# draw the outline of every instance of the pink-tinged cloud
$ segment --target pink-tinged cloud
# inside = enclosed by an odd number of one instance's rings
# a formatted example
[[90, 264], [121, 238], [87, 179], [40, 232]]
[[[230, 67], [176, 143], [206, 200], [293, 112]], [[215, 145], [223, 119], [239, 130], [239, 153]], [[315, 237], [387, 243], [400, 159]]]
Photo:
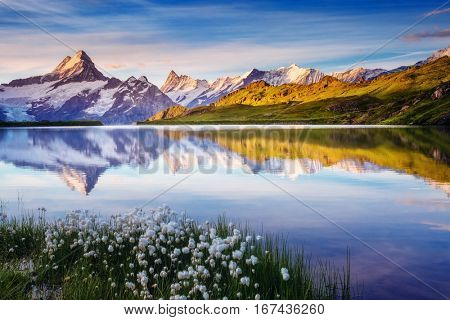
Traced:
[[427, 17], [443, 14], [448, 13], [450, 13], [450, 8], [443, 8], [445, 9], [435, 10], [431, 11], [425, 14], [426, 18]]
[[444, 224], [440, 223], [430, 222], [429, 222], [426, 221], [421, 223], [430, 227], [429, 228], [433, 230], [444, 231], [449, 231], [450, 233], [450, 224]]
[[430, 38], [446, 38], [450, 37], [450, 28], [446, 28], [448, 29], [444, 29], [432, 31], [427, 31], [410, 34], [404, 36], [402, 40], [409, 41], [419, 41], [423, 39]]
[[107, 68], [112, 69], [120, 69], [125, 67], [126, 65], [124, 64], [113, 63], [106, 65]]

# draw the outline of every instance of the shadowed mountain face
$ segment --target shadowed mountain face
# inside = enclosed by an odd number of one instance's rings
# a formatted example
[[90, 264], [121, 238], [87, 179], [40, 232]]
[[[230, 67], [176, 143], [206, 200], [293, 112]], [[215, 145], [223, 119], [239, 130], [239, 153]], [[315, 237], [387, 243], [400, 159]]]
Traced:
[[[189, 131], [184, 130], [151, 129], [142, 127], [126, 129], [87, 128], [65, 129], [0, 129], [0, 161], [19, 167], [56, 172], [71, 189], [86, 195], [90, 193], [103, 173], [111, 168], [125, 166], [149, 172], [164, 170], [174, 173], [190, 172], [195, 169], [204, 170], [241, 170], [249, 174], [262, 173], [276, 174], [292, 179], [318, 172], [326, 168], [342, 169], [352, 173], [373, 172], [388, 170], [419, 177], [450, 194], [450, 133], [445, 129], [428, 128], [390, 129], [294, 129], [200, 130]], [[162, 162], [164, 167], [157, 167]]]

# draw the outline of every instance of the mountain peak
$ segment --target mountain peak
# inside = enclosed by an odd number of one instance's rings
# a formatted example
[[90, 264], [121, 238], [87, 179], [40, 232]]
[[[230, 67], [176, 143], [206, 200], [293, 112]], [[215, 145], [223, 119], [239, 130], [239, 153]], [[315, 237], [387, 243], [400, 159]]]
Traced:
[[66, 56], [51, 72], [44, 75], [36, 76], [28, 78], [14, 80], [9, 83], [8, 86], [18, 87], [27, 85], [58, 81], [54, 84], [53, 89], [61, 85], [71, 82], [96, 81], [100, 80], [102, 81], [106, 81], [110, 78], [105, 77], [95, 66], [91, 59], [83, 50], [79, 50], [72, 56]]
[[367, 69], [360, 66], [358, 67], [341, 72], [335, 72], [330, 75], [334, 77], [343, 82], [354, 83], [362, 81], [371, 80], [386, 72], [386, 70], [382, 69]]
[[432, 53], [432, 55], [425, 60], [425, 63], [431, 62], [443, 57], [448, 56], [450, 56], [450, 45], [445, 48], [438, 50]]
[[185, 90], [189, 88], [192, 89], [196, 89], [200, 86], [207, 86], [207, 80], [201, 80], [195, 79], [187, 75], [178, 75], [175, 71], [171, 70], [165, 82], [161, 87], [161, 92], [167, 93], [171, 91], [176, 89]]
[[169, 77], [178, 77], [178, 74], [173, 70], [171, 70], [168, 76]]
[[160, 88], [162, 92], [166, 93], [173, 89], [177, 85], [179, 81], [179, 77], [177, 73], [173, 70], [171, 70], [167, 77], [165, 82], [164, 83]]
[[81, 60], [91, 61], [92, 62], [91, 58], [87, 55], [85, 51], [81, 50], [78, 50], [73, 57], [74, 59]]
[[44, 76], [44, 81], [63, 80], [64, 83], [68, 82], [77, 81], [84, 81], [109, 80], [100, 71], [96, 69], [95, 65], [87, 54], [82, 50], [78, 50], [72, 57], [68, 56], [64, 58], [50, 74]]
[[53, 73], [63, 73], [68, 70], [72, 69], [76, 66], [81, 68], [80, 63], [81, 65], [84, 61], [90, 64], [94, 64], [90, 58], [84, 51], [80, 50], [76, 52], [74, 56], [70, 57], [71, 56], [66, 56], [61, 62], [52, 72]]
[[149, 82], [146, 76], [141, 76], [138, 80], [145, 83], [149, 83]]

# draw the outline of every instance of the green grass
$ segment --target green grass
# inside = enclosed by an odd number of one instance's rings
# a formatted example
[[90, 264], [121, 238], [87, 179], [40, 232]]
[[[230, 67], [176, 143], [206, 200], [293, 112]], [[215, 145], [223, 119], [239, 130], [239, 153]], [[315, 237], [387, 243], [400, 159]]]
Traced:
[[[448, 94], [450, 79], [450, 58], [446, 57], [420, 67], [412, 67], [404, 71], [380, 77], [372, 81], [353, 84], [344, 83], [330, 77], [326, 77], [320, 82], [309, 85], [288, 84], [277, 86], [271, 86], [261, 82], [256, 82], [223, 97], [210, 106], [203, 106], [190, 109], [180, 116], [172, 119], [142, 122], [139, 124], [256, 124], [285, 123], [312, 124], [381, 124], [450, 125], [450, 99]], [[432, 95], [438, 88], [442, 90], [443, 96], [438, 99], [433, 99]]]
[[31, 277], [30, 273], [22, 271], [12, 268], [0, 263], [0, 300], [11, 299], [19, 299], [21, 300], [30, 298], [31, 284]]
[[[177, 273], [193, 263], [191, 255], [181, 255], [176, 264], [169, 255], [158, 255], [162, 260], [160, 264], [149, 258], [150, 265], [143, 268], [137, 258], [136, 243], [126, 238], [113, 252], [107, 251], [109, 242], [114, 243], [117, 236], [117, 231], [112, 224], [101, 224], [96, 222], [91, 225], [91, 232], [108, 237], [108, 242], [90, 242], [95, 246], [88, 248], [84, 245], [72, 246], [81, 236], [87, 241], [92, 238], [83, 228], [75, 230], [70, 228], [62, 229], [55, 223], [44, 223], [40, 220], [29, 218], [21, 219], [4, 219], [0, 224], [0, 245], [4, 253], [10, 247], [16, 248], [15, 254], [3, 256], [0, 266], [0, 299], [27, 299], [31, 297], [32, 285], [36, 288], [50, 288], [50, 297], [61, 299], [136, 299], [142, 296], [126, 289], [125, 283], [136, 278], [137, 272], [150, 266], [155, 268], [155, 274], [167, 269], [167, 278], [149, 279], [149, 289], [153, 299], [168, 298], [173, 294], [171, 285], [178, 282]], [[261, 299], [350, 299], [357, 295], [350, 283], [350, 262], [349, 257], [346, 265], [338, 268], [328, 262], [319, 261], [315, 262], [301, 250], [290, 247], [283, 238], [267, 235], [260, 242], [245, 228], [242, 237], [252, 236], [247, 245], [255, 246], [245, 253], [239, 265], [242, 269], [242, 274], [251, 276], [251, 285], [247, 287], [241, 284], [238, 278], [231, 275], [227, 267], [218, 266], [210, 268], [214, 275], [208, 278], [201, 278], [201, 282], [210, 289], [210, 299], [220, 299], [224, 297], [231, 299], [254, 299], [256, 294], [260, 294]], [[219, 237], [233, 236], [235, 226], [230, 226], [224, 218], [220, 217], [217, 222], [209, 225], [216, 228]], [[184, 220], [185, 225], [191, 233], [190, 238], [198, 240], [204, 232], [204, 226], [189, 220]], [[169, 252], [188, 245], [188, 237], [181, 237], [181, 243], [164, 244]], [[178, 293], [194, 299], [202, 299], [200, 292], [189, 293], [188, 287], [182, 287]], [[47, 230], [52, 238], [58, 245], [50, 251], [46, 251], [45, 236]], [[20, 271], [19, 264], [20, 259], [34, 261], [34, 269]], [[145, 230], [138, 226], [129, 236], [139, 240]], [[280, 275], [280, 268], [287, 268], [291, 278], [285, 282]], [[254, 265], [243, 263], [251, 255], [258, 257], [258, 263]], [[85, 257], [85, 253], [95, 249], [96, 256]], [[33, 244], [27, 240], [32, 238], [36, 240]], [[199, 250], [207, 254], [207, 248]], [[220, 274], [220, 282], [216, 278], [216, 274]]]
[[[232, 105], [221, 107], [209, 107], [208, 112], [193, 112], [185, 116], [173, 119], [143, 122], [137, 124], [165, 125], [182, 124], [301, 124], [369, 124], [412, 125], [416, 124], [427, 125], [439, 124], [443, 125], [450, 124], [450, 96], [446, 97], [436, 102], [426, 98], [416, 105], [411, 105], [403, 100], [386, 102], [371, 98], [352, 97], [342, 98], [333, 98], [317, 101], [303, 103], [293, 102], [281, 104], [257, 106], [245, 105]], [[406, 109], [401, 109], [406, 105], [410, 106]]]
[[45, 223], [42, 218], [36, 218], [32, 216], [24, 216], [26, 217], [16, 218], [14, 217], [0, 223], [0, 263], [26, 258], [32, 258], [39, 255], [44, 243], [44, 237]]

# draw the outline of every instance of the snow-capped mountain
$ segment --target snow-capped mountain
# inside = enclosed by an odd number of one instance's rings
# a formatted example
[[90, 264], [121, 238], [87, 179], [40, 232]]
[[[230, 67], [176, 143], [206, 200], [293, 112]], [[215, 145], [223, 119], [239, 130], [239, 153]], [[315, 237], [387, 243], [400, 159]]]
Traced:
[[264, 72], [262, 79], [257, 80], [263, 80], [269, 84], [274, 85], [278, 85], [290, 83], [301, 84], [305, 85], [319, 82], [324, 76], [324, 74], [318, 70], [314, 69], [306, 68], [302, 68], [296, 65], [297, 64], [293, 64], [288, 67], [282, 67], [278, 69]]
[[147, 118], [157, 112], [174, 104], [172, 100], [164, 94], [144, 77], [137, 80], [133, 77], [123, 82], [115, 78], [109, 78], [103, 75], [84, 51], [77, 51], [74, 56], [64, 58], [53, 71], [47, 74], [23, 79], [14, 80], [7, 84], [0, 86], [0, 120], [22, 121], [27, 120], [45, 120], [54, 121], [63, 120], [86, 119], [101, 120], [106, 123], [129, 123]]
[[443, 57], [449, 57], [450, 55], [450, 45], [446, 48], [444, 48], [436, 51], [432, 53], [432, 55], [425, 60], [425, 63], [428, 63], [436, 60]]
[[173, 105], [174, 103], [170, 98], [160, 91], [158, 87], [150, 83], [146, 77], [143, 76], [138, 79], [131, 77], [119, 85], [116, 91], [113, 95], [113, 102], [111, 107], [102, 115], [101, 119], [107, 123], [128, 123], [145, 119], [166, 108]]
[[335, 72], [330, 75], [344, 82], [354, 83], [362, 81], [371, 80], [387, 74], [390, 74], [403, 71], [413, 66], [421, 66], [428, 63], [432, 62], [438, 59], [446, 56], [450, 56], [450, 45], [449, 47], [438, 50], [434, 52], [426, 59], [418, 62], [413, 65], [406, 66], [401, 66], [390, 70], [380, 69], [366, 69], [361, 67], [352, 69], [342, 72]]
[[[203, 105], [207, 105], [212, 103], [216, 101], [221, 97], [244, 86], [245, 80], [249, 73], [239, 76], [229, 77], [225, 77], [219, 78], [210, 84], [209, 88], [203, 92], [194, 99], [186, 106], [189, 107], [193, 107]], [[247, 82], [250, 83], [251, 81]]]
[[42, 76], [36, 76], [24, 79], [13, 80], [6, 86], [15, 87], [21, 87], [26, 85], [47, 83], [50, 82], [59, 81], [53, 86], [55, 87], [71, 82], [81, 82], [85, 81], [89, 82], [96, 81], [105, 81], [109, 79], [97, 70], [94, 64], [88, 55], [84, 51], [80, 50], [72, 57], [68, 56], [64, 58], [52, 72]]
[[342, 72], [335, 72], [330, 75], [334, 77], [341, 81], [351, 83], [355, 83], [357, 82], [371, 80], [388, 71], [384, 69], [368, 69], [360, 67], [357, 68], [352, 69]]
[[210, 86], [207, 80], [200, 80], [191, 78], [190, 76], [184, 75], [179, 76], [172, 70], [169, 74], [165, 82], [161, 88], [162, 93], [163, 92], [175, 102], [186, 106], [188, 105], [196, 98], [202, 93], [209, 89]]
[[[319, 82], [325, 75], [320, 70], [309, 68], [302, 68], [294, 64], [289, 66], [267, 71], [253, 69], [241, 75], [221, 77], [212, 82], [196, 79], [186, 75], [179, 75], [171, 71], [161, 89], [150, 83], [144, 76], [138, 79], [131, 77], [124, 81], [112, 77], [108, 77], [98, 70], [89, 56], [83, 51], [78, 51], [72, 57], [67, 56], [49, 73], [39, 76], [14, 80], [7, 84], [0, 85], [0, 121], [16, 121], [100, 120], [106, 124], [125, 124], [147, 119], [160, 111], [177, 104], [189, 107], [208, 105], [215, 102], [222, 97], [251, 83], [258, 81], [263, 81], [271, 85], [294, 84], [306, 85]], [[383, 75], [404, 70], [411, 66], [403, 66], [392, 70], [356, 68], [342, 72], [335, 72], [330, 75], [342, 81], [352, 83], [371, 80]], [[450, 46], [435, 52], [427, 59], [414, 64], [419, 66], [450, 54]]]
[[210, 83], [205, 80], [197, 80], [185, 75], [179, 76], [173, 71], [170, 72], [161, 90], [176, 102], [184, 106], [191, 107], [210, 104], [216, 101], [223, 96], [247, 85], [253, 82], [263, 80], [269, 84], [274, 85], [278, 85], [290, 83], [301, 84], [309, 84], [318, 82], [323, 78], [324, 74], [317, 69], [301, 68], [294, 64], [288, 67], [284, 67], [273, 70], [265, 71], [254, 69], [239, 76], [227, 77], [222, 77]]

